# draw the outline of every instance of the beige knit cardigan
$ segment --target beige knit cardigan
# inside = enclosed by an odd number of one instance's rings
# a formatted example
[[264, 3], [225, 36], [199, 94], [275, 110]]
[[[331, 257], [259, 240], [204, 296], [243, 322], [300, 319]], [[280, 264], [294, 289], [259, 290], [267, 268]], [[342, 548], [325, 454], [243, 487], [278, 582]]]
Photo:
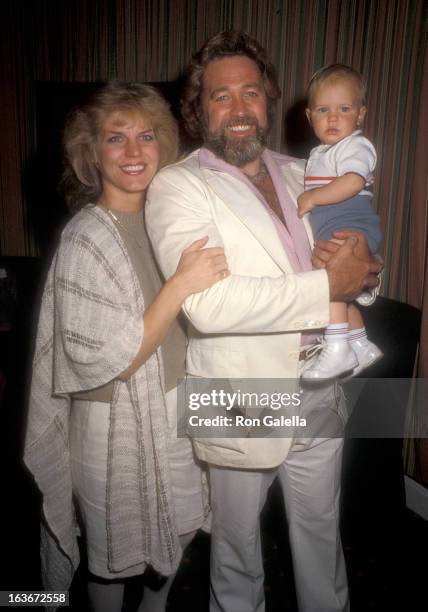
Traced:
[[[116, 378], [133, 360], [142, 342], [144, 303], [141, 288], [119, 234], [108, 214], [98, 207], [90, 205], [78, 213], [66, 226], [51, 266], [43, 294], [34, 359], [24, 458], [43, 496], [43, 521], [41, 531], [42, 574], [45, 588], [51, 590], [67, 590], [79, 561], [69, 459], [69, 412], [72, 408], [69, 394], [98, 387]], [[162, 574], [171, 574], [177, 567], [181, 556], [170, 490], [167, 450], [167, 429], [160, 354], [159, 350], [126, 382], [116, 381], [110, 408], [110, 426], [108, 446], [108, 480], [106, 496], [109, 571], [116, 572], [149, 563]]]

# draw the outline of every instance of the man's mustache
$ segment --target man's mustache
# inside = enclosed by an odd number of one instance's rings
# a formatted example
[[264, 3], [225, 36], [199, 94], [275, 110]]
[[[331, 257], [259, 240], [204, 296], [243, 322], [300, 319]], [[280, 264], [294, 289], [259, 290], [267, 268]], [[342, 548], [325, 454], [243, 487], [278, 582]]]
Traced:
[[257, 118], [250, 116], [241, 116], [237, 117], [233, 117], [225, 119], [221, 125], [222, 130], [229, 128], [240, 126], [253, 126], [258, 127], [259, 125]]

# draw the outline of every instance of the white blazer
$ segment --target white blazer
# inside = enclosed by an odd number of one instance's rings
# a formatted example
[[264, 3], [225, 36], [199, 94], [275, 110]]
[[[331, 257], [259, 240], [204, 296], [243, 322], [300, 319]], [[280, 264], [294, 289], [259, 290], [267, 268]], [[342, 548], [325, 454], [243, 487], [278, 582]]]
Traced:
[[[195, 151], [185, 159], [160, 171], [152, 182], [146, 201], [146, 220], [155, 255], [166, 279], [174, 273], [182, 251], [195, 240], [209, 235], [209, 246], [223, 246], [232, 275], [203, 292], [191, 296], [186, 300], [183, 309], [190, 323], [188, 332], [187, 369], [189, 375], [208, 378], [298, 378], [298, 366], [302, 332], [324, 328], [329, 322], [329, 287], [325, 270], [294, 273], [277, 231], [265, 206], [245, 182], [227, 173], [200, 166], [199, 152]], [[195, 441], [195, 450], [200, 458], [214, 464], [238, 467], [263, 468], [277, 466], [286, 458], [291, 442], [290, 438], [261, 439], [235, 438], [200, 438]], [[304, 166], [302, 162], [275, 154], [293, 200], [303, 191]]]

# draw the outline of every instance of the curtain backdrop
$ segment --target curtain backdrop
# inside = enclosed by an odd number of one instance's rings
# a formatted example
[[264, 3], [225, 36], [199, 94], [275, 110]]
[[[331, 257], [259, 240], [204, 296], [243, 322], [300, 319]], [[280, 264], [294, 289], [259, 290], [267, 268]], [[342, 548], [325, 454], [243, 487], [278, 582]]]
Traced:
[[421, 348], [421, 374], [428, 377], [427, 176], [428, 142], [427, 127], [428, 111], [427, 2], [422, 0], [85, 0], [4, 0], [2, 4], [0, 51], [1, 164], [0, 169], [0, 255], [36, 255], [39, 249], [31, 228], [22, 175], [36, 147], [34, 127], [34, 94], [36, 81], [94, 81], [112, 78], [142, 81], [166, 81], [176, 79], [193, 52], [211, 35], [223, 29], [239, 29], [250, 33], [264, 45], [277, 68], [283, 95], [272, 131], [272, 147], [283, 148], [283, 133], [292, 133], [294, 113], [303, 97], [306, 85], [314, 71], [325, 64], [337, 61], [352, 65], [368, 77], [369, 89], [366, 134], [375, 144], [379, 155], [374, 201], [381, 217], [385, 235], [384, 251], [386, 263], [384, 294], [424, 309]]

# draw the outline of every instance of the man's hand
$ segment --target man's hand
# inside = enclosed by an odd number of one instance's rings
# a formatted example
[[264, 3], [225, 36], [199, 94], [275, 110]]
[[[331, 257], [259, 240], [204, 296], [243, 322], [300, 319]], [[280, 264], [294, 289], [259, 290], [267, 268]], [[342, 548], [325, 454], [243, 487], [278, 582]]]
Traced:
[[376, 287], [379, 282], [378, 274], [382, 268], [382, 264], [370, 254], [365, 236], [361, 233], [349, 230], [345, 230], [334, 233], [333, 237], [338, 240], [345, 240], [342, 245], [328, 241], [316, 241], [312, 260], [315, 268], [326, 268], [329, 280], [331, 301], [350, 301], [356, 298], [365, 287]]
[[297, 199], [298, 209], [298, 217], [301, 218], [307, 213], [311, 211], [315, 206], [313, 200], [311, 191], [307, 191], [300, 194]]
[[338, 243], [328, 240], [317, 240], [314, 244], [312, 255], [312, 264], [315, 269], [324, 269], [331, 258], [339, 249], [341, 245]]

